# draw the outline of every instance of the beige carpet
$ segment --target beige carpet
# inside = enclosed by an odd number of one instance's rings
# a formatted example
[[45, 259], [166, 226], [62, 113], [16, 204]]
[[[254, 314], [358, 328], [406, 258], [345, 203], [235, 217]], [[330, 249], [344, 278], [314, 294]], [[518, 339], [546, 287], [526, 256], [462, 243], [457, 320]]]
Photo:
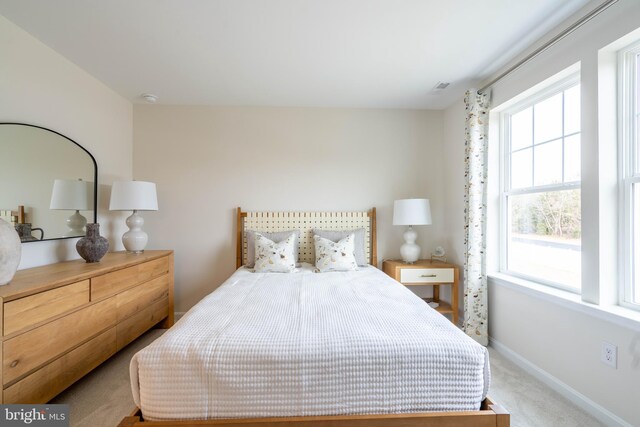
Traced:
[[[108, 361], [54, 399], [51, 403], [64, 403], [70, 405], [71, 427], [115, 427], [123, 417], [129, 414], [134, 408], [129, 381], [129, 362], [133, 354], [150, 343], [164, 332], [161, 330], [152, 330], [134, 342]], [[572, 426], [590, 427], [603, 425], [552, 390], [526, 373], [492, 349], [490, 350], [492, 377], [492, 383], [489, 395], [511, 412], [511, 426], [517, 427]]]
[[556, 392], [521, 369], [490, 347], [490, 356], [492, 381], [489, 393], [493, 400], [499, 403], [511, 413], [511, 427], [571, 427], [575, 426], [588, 427], [604, 425]]

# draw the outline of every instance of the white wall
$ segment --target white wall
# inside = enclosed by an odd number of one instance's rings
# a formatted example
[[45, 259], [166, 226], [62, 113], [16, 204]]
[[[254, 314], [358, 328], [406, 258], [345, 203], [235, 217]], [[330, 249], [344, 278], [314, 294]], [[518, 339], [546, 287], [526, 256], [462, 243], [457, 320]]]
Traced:
[[[98, 221], [101, 225], [101, 234], [109, 238], [111, 250], [121, 249], [120, 235], [126, 230], [123, 215], [108, 213], [108, 202], [110, 183], [116, 179], [130, 179], [132, 172], [132, 104], [114, 92], [99, 81], [0, 15], [0, 101], [0, 121], [28, 123], [49, 128], [65, 135], [77, 142], [93, 154], [98, 164], [99, 180]], [[77, 238], [58, 241], [40, 242], [23, 244], [21, 269], [79, 257], [74, 249]]]
[[175, 249], [176, 311], [185, 311], [224, 281], [235, 270], [235, 209], [239, 206], [246, 210], [365, 210], [375, 206], [378, 210], [378, 251], [380, 259], [398, 257], [403, 229], [391, 225], [393, 199], [410, 197], [427, 197], [431, 199], [434, 226], [418, 227], [424, 255], [443, 242], [442, 226], [444, 219], [441, 154], [442, 142], [442, 113], [430, 111], [328, 109], [298, 108], [239, 108], [134, 106], [134, 179], [156, 181], [158, 188], [159, 212], [145, 212], [146, 228], [150, 236], [150, 247]]
[[[618, 417], [633, 425], [640, 425], [640, 365], [634, 361], [640, 346], [640, 329], [632, 322], [616, 323], [539, 298], [530, 293], [489, 282], [489, 329], [492, 338]], [[583, 280], [588, 291], [584, 299], [597, 301], [607, 288], [617, 285], [615, 273], [611, 271], [611, 253], [615, 259], [615, 245], [612, 241], [615, 224], [603, 209], [610, 201], [611, 189], [603, 185], [611, 176], [610, 160], [616, 149], [615, 138], [600, 139], [598, 101], [598, 50], [640, 26], [640, 3], [636, 0], [620, 0], [616, 5], [493, 87], [492, 104], [497, 106], [575, 63], [581, 62], [582, 101], [583, 249]], [[446, 175], [446, 194], [460, 194], [464, 187], [464, 108], [461, 100], [444, 112], [444, 160]], [[447, 199], [447, 209], [455, 214], [447, 216], [447, 234], [453, 237], [450, 249], [453, 259], [461, 264], [463, 251], [463, 202], [461, 196]], [[618, 370], [613, 370], [600, 362], [600, 347], [603, 340], [618, 344]], [[496, 165], [491, 163], [489, 174], [490, 185], [498, 179]], [[592, 8], [600, 2], [593, 2], [586, 9]], [[489, 144], [498, 144], [497, 140], [491, 138]]]

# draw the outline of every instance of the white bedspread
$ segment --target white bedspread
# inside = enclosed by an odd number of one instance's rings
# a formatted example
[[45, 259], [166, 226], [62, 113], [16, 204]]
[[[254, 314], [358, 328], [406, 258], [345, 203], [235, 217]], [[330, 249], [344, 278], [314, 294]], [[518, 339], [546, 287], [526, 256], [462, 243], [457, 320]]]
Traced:
[[489, 387], [488, 352], [407, 289], [377, 269], [369, 266], [353, 272], [314, 273], [310, 266], [304, 266], [295, 273], [256, 273], [240, 268], [218, 289], [196, 305], [164, 335], [133, 357], [130, 368], [134, 400], [147, 420], [394, 413], [478, 409]]

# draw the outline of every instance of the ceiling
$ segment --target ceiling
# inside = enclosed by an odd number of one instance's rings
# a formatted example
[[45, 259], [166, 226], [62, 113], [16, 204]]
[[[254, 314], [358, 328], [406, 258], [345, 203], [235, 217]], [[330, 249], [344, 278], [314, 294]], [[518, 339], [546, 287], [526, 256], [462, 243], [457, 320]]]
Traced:
[[[487, 77], [533, 42], [588, 2], [582, 0], [211, 0], [0, 0], [0, 13], [131, 101], [143, 103], [140, 94], [148, 92], [158, 95], [160, 104], [393, 108], [444, 108], [462, 96], [465, 89]], [[446, 90], [432, 90], [439, 81], [452, 83]]]

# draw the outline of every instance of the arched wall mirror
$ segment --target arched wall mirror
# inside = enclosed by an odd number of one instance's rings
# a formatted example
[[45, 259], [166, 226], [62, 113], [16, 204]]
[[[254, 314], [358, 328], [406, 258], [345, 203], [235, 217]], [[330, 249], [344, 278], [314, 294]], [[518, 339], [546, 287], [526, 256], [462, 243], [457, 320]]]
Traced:
[[97, 204], [97, 165], [93, 156], [83, 147], [69, 138], [52, 130], [33, 125], [14, 123], [0, 123], [0, 218], [13, 223], [23, 243], [35, 241], [76, 237], [85, 235], [85, 222], [96, 222]]

